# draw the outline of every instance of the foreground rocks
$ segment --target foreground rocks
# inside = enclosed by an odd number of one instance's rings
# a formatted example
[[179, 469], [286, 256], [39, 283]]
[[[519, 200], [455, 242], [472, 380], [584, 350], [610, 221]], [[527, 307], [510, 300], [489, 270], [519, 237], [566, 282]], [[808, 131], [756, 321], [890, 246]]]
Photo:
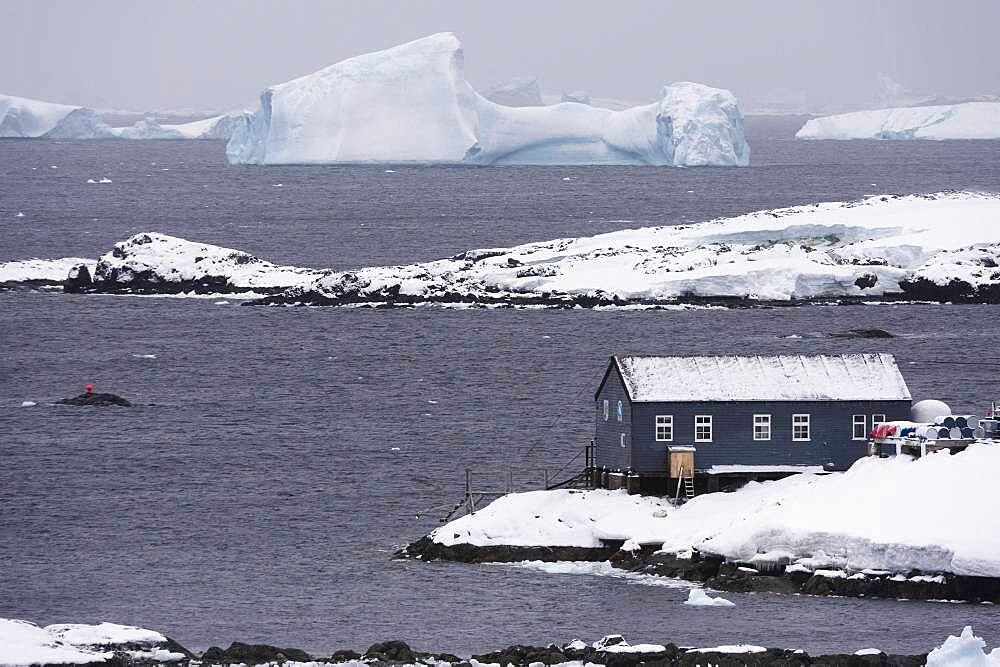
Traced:
[[158, 660], [138, 654], [118, 650], [108, 662], [86, 663], [87, 667], [114, 665], [119, 666], [168, 664], [177, 667], [208, 667], [212, 665], [278, 665], [310, 662], [316, 664], [364, 663], [378, 667], [413, 665], [453, 665], [457, 667], [475, 667], [479, 665], [493, 665], [521, 667], [562, 664], [572, 662], [620, 667], [654, 666], [658, 667], [708, 665], [715, 667], [749, 667], [779, 665], [785, 667], [811, 666], [848, 667], [880, 666], [895, 667], [916, 667], [925, 663], [926, 655], [891, 655], [880, 653], [862, 655], [840, 654], [813, 656], [798, 650], [745, 646], [736, 652], [731, 648], [719, 650], [682, 647], [675, 644], [630, 646], [621, 635], [611, 635], [593, 644], [576, 641], [562, 647], [552, 644], [545, 646], [513, 645], [464, 659], [448, 653], [415, 651], [406, 643], [399, 640], [375, 643], [362, 654], [351, 650], [338, 650], [327, 656], [312, 656], [300, 649], [234, 642], [226, 649], [212, 647], [199, 656], [188, 651], [172, 640], [168, 640], [175, 659]]
[[718, 591], [748, 592], [923, 600], [949, 600], [1000, 603], [1000, 579], [914, 571], [902, 573], [868, 571], [851, 573], [834, 570], [811, 570], [793, 567], [786, 571], [787, 562], [765, 563], [740, 563], [727, 561], [721, 556], [694, 550], [685, 557], [667, 553], [658, 553], [654, 547], [644, 547], [636, 551], [622, 551], [618, 542], [599, 548], [572, 547], [478, 546], [468, 544], [444, 545], [424, 537], [396, 552], [395, 557], [423, 560], [444, 560], [468, 563], [503, 563], [527, 561], [609, 561], [614, 567], [634, 572], [698, 582]]

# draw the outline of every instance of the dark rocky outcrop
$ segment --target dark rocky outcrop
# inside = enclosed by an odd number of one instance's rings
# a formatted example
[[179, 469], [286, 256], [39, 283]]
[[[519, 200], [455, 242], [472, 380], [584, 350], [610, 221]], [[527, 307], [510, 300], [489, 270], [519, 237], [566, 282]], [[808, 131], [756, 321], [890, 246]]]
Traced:
[[369, 647], [364, 655], [364, 659], [368, 661], [376, 661], [384, 663], [412, 663], [416, 661], [417, 656], [408, 645], [404, 642], [396, 640], [376, 643]]
[[519, 562], [527, 560], [548, 561], [600, 561], [607, 560], [618, 551], [618, 546], [590, 548], [586, 547], [540, 547], [502, 546], [476, 546], [468, 544], [459, 544], [448, 546], [435, 542], [429, 537], [424, 537], [396, 552], [393, 557], [426, 560], [444, 560], [471, 563], [506, 562]]
[[830, 333], [830, 337], [845, 338], [856, 338], [877, 339], [894, 338], [893, 334], [885, 330], [876, 328], [869, 329], [851, 329], [841, 332]]
[[71, 269], [67, 277], [63, 283], [63, 288], [65, 292], [74, 293], [80, 293], [90, 291], [93, 286], [93, 279], [89, 270], [86, 264], [78, 264]]
[[72, 398], [68, 398], [57, 401], [58, 404], [78, 406], [113, 406], [132, 407], [132, 404], [126, 399], [113, 393], [98, 393], [84, 393]]
[[312, 656], [302, 650], [293, 648], [280, 648], [275, 646], [263, 644], [247, 644], [240, 642], [232, 642], [230, 646], [224, 650], [218, 647], [212, 647], [205, 651], [201, 658], [201, 662], [207, 664], [241, 664], [253, 665], [271, 662], [284, 662], [289, 660], [306, 662], [312, 660]]

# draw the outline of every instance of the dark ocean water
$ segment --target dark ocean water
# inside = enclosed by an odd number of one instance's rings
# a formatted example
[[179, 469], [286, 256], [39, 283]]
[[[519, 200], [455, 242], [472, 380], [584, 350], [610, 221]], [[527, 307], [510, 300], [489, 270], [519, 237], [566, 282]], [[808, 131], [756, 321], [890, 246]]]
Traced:
[[[683, 607], [686, 591], [592, 576], [547, 574], [511, 567], [392, 562], [392, 550], [434, 528], [438, 513], [421, 511], [458, 500], [465, 467], [483, 484], [496, 484], [510, 465], [517, 488], [535, 488], [591, 438], [591, 392], [610, 352], [892, 352], [899, 357], [914, 397], [942, 398], [958, 410], [978, 412], [998, 392], [994, 371], [939, 362], [977, 359], [1000, 350], [1000, 308], [993, 306], [860, 306], [741, 311], [638, 312], [261, 308], [217, 304], [215, 299], [174, 299], [6, 292], [0, 303], [0, 615], [44, 622], [110, 620], [156, 628], [194, 649], [241, 639], [297, 646], [318, 652], [399, 637], [418, 647], [467, 653], [513, 643], [565, 641], [621, 631], [631, 640], [710, 645], [745, 641], [825, 652], [875, 646], [894, 651], [923, 651], [970, 623], [994, 645], [1000, 641], [1000, 614], [994, 606], [732, 594], [733, 609]], [[217, 143], [0, 141], [0, 259], [100, 254], [132, 232], [154, 230], [248, 250], [273, 261], [320, 266], [350, 266], [431, 259], [471, 248], [707, 218], [759, 208], [855, 197], [872, 192], [995, 189], [1000, 181], [1000, 143], [802, 143], [787, 141], [788, 123], [753, 124], [754, 166], [748, 169], [534, 168], [236, 168], [225, 165]], [[45, 404], [78, 392], [86, 381], [141, 404], [133, 410], [86, 410]], [[862, 327], [885, 327], [898, 337], [876, 341], [829, 338], [826, 333]], [[105, 175], [113, 184], [87, 185]]]

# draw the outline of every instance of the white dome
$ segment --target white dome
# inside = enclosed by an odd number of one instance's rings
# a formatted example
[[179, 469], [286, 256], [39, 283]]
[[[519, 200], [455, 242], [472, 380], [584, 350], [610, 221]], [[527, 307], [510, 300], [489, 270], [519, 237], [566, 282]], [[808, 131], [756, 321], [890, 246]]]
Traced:
[[920, 401], [912, 405], [911, 410], [911, 418], [914, 422], [923, 423], [933, 423], [937, 417], [951, 415], [952, 413], [951, 408], [945, 403], [938, 400], [929, 399]]

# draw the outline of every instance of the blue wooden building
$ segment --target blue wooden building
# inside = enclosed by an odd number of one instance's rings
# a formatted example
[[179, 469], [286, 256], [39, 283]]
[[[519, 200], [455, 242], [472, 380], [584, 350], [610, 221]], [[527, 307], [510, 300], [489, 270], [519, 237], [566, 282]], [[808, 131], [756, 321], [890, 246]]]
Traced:
[[911, 395], [893, 357], [886, 354], [853, 354], [833, 356], [612, 356], [595, 394], [596, 420], [593, 459], [596, 472], [603, 471], [603, 485], [624, 486], [623, 478], [641, 485], [642, 490], [656, 490], [681, 477], [692, 477], [710, 491], [719, 488], [720, 481], [778, 477], [803, 470], [842, 470], [867, 453], [868, 434], [875, 423], [910, 419]]

